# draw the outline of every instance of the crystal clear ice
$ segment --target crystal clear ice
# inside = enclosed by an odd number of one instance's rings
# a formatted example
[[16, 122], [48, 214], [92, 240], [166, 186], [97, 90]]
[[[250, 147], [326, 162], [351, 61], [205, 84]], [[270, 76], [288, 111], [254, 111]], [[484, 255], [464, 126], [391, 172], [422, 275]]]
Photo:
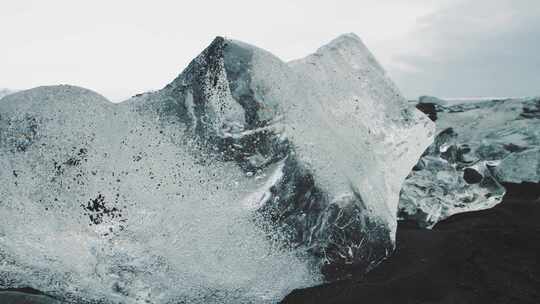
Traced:
[[286, 63], [269, 53], [244, 43], [219, 37], [174, 80], [161, 90], [142, 94], [116, 105], [93, 91], [67, 85], [40, 87], [5, 96], [0, 103], [0, 288], [29, 286], [68, 302], [147, 303], [275, 303], [292, 290], [343, 277], [339, 270], [353, 264], [368, 270], [388, 256], [395, 246], [396, 218], [399, 190], [407, 174], [433, 139], [434, 127], [427, 117], [408, 104], [357, 36], [347, 33], [302, 60]]

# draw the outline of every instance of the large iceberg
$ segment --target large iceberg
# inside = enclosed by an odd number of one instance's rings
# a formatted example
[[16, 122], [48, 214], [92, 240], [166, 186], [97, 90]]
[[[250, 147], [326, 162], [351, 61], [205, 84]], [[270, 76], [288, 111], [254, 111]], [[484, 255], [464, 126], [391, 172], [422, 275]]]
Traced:
[[439, 221], [457, 213], [491, 208], [500, 202], [505, 192], [504, 184], [540, 183], [540, 98], [503, 99], [489, 100], [443, 100], [432, 97], [421, 97], [416, 106], [436, 122], [437, 134], [435, 141], [426, 151], [404, 183], [400, 198], [399, 213], [402, 219], [415, 220], [423, 227], [431, 227]]
[[91, 91], [67, 85], [35, 88], [7, 96], [0, 101], [0, 274], [0, 288], [30, 286], [64, 300], [80, 302], [165, 303], [216, 303], [275, 302], [291, 290], [343, 277], [348, 266], [368, 270], [390, 254], [394, 248], [398, 197], [402, 182], [433, 138], [434, 125], [426, 116], [407, 103], [357, 36], [347, 33], [302, 60], [286, 63], [269, 53], [248, 44], [218, 37], [172, 82], [161, 90], [138, 95], [118, 105]]

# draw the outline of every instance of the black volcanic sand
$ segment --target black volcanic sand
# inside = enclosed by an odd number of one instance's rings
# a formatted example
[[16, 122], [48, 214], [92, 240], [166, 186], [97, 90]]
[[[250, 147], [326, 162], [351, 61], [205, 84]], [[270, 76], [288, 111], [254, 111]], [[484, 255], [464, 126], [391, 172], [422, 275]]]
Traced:
[[[454, 304], [481, 303], [498, 304], [527, 303], [536, 304], [540, 302], [540, 184], [507, 184], [508, 192], [502, 203], [492, 209], [456, 215], [440, 223], [432, 230], [419, 229], [413, 223], [400, 223], [397, 236], [397, 250], [393, 256], [365, 276], [359, 273], [353, 273], [350, 279], [305, 289], [294, 291], [284, 299], [282, 303], [359, 303], [374, 304], [437, 303]], [[22, 290], [0, 291], [0, 304], [27, 304], [58, 303], [52, 299], [48, 300], [31, 288]]]
[[397, 235], [397, 249], [394, 255], [367, 275], [355, 274], [347, 280], [294, 291], [284, 299], [282, 303], [364, 303], [368, 304], [437, 303], [485, 303], [496, 304], [527, 303], [536, 304], [540, 302], [540, 184], [509, 184], [504, 186], [509, 190], [502, 203], [491, 209], [487, 210], [456, 215], [436, 225], [433, 230], [417, 229], [413, 223], [400, 223]]

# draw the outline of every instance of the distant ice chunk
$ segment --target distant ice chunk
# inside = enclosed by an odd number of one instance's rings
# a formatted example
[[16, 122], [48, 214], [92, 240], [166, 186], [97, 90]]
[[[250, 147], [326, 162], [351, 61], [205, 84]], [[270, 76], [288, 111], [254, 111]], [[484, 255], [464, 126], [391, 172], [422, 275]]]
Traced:
[[524, 98], [522, 99], [504, 99], [452, 102], [434, 102], [432, 107], [426, 107], [425, 103], [419, 102], [417, 107], [435, 119], [438, 134], [433, 145], [428, 148], [405, 182], [400, 197], [400, 218], [415, 220], [422, 226], [429, 227], [453, 214], [490, 208], [500, 202], [505, 192], [503, 183], [537, 182], [540, 141], [540, 98]]
[[425, 96], [427, 95], [419, 97], [418, 102], [422, 104], [429, 104], [442, 105], [446, 105], [448, 102], [442, 99], [432, 96]]

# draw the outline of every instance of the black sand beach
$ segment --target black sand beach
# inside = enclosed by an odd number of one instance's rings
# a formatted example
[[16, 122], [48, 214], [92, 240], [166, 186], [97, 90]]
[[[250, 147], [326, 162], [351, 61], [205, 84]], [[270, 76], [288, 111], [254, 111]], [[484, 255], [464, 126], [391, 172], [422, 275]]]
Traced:
[[347, 280], [330, 284], [294, 291], [284, 299], [282, 303], [375, 303], [380, 304], [395, 303], [494, 303], [540, 303], [540, 199], [540, 184], [504, 185], [508, 190], [503, 202], [494, 208], [487, 210], [457, 215], [437, 224], [433, 230], [420, 230], [411, 223], [400, 223], [397, 238], [397, 249], [393, 257], [389, 259], [364, 277], [358, 274]]

